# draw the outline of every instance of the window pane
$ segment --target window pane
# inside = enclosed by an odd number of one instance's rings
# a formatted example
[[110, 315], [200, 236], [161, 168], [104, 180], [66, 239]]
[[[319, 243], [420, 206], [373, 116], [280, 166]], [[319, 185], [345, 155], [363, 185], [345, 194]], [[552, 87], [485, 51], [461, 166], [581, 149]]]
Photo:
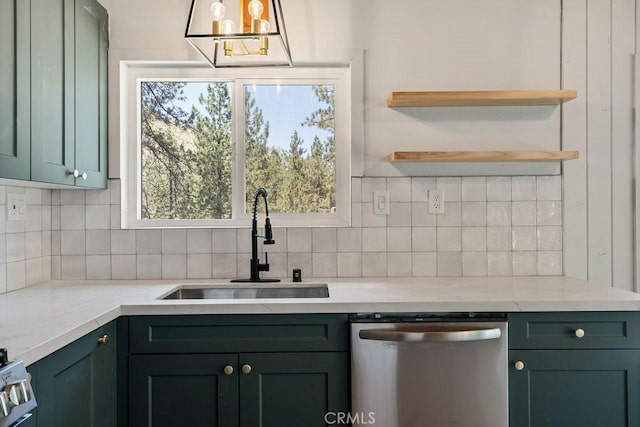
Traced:
[[231, 102], [232, 84], [224, 82], [166, 82], [146, 81], [141, 83], [141, 152], [142, 161], [141, 184], [141, 219], [231, 219], [232, 181], [232, 115]]
[[269, 85], [245, 85], [245, 149], [246, 211], [252, 210], [254, 194], [257, 188], [264, 187], [269, 194], [269, 210], [273, 212], [290, 213], [314, 213], [334, 211], [336, 206], [335, 151], [335, 91], [334, 85]]

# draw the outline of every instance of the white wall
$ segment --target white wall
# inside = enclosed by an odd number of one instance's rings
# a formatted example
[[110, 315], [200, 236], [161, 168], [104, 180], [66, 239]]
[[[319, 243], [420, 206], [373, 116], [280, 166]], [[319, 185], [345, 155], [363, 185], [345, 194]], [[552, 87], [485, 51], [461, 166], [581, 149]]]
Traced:
[[[564, 165], [565, 225], [565, 272], [569, 275], [591, 279], [598, 283], [629, 289], [633, 288], [632, 107], [632, 55], [635, 50], [635, 0], [451, 0], [405, 0], [399, 3], [380, 0], [282, 0], [295, 62], [314, 62], [348, 58], [356, 51], [365, 51], [365, 176], [533, 174], [559, 174], [559, 165], [535, 166], [527, 164], [439, 165], [407, 164], [400, 166], [386, 162], [386, 154], [396, 149], [580, 149], [581, 159]], [[110, 72], [110, 177], [119, 177], [118, 65], [120, 60], [199, 60], [195, 52], [189, 47], [183, 37], [190, 0], [102, 0], [111, 17]], [[383, 103], [392, 90], [551, 89], [578, 89], [578, 98], [560, 107], [425, 109], [388, 109]]]

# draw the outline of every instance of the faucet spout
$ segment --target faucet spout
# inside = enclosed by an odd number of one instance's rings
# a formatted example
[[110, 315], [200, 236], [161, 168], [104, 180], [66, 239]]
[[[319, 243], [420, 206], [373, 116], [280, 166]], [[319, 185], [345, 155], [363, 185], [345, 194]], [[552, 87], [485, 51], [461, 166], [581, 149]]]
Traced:
[[[256, 192], [254, 200], [251, 235], [252, 243], [252, 257], [250, 261], [250, 275], [249, 279], [234, 279], [230, 282], [279, 282], [279, 279], [260, 278], [260, 271], [269, 271], [270, 267], [268, 263], [268, 255], [265, 251], [265, 263], [260, 263], [258, 255], [258, 237], [264, 240], [263, 244], [267, 245], [271, 245], [275, 243], [273, 236], [268, 210], [267, 191], [261, 187]], [[257, 229], [257, 207], [260, 196], [264, 200], [266, 217], [265, 224], [265, 235], [259, 235]]]

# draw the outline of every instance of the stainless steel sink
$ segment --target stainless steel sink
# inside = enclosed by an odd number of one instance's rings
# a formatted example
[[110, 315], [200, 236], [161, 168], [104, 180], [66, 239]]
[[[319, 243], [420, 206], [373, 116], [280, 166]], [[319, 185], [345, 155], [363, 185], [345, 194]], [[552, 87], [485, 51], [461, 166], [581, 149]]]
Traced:
[[240, 287], [236, 286], [186, 286], [178, 288], [162, 298], [163, 300], [180, 299], [253, 299], [276, 298], [325, 298], [329, 297], [328, 288], [326, 284], [321, 284], [305, 286], [281, 284], [277, 286], [257, 286], [245, 285]]

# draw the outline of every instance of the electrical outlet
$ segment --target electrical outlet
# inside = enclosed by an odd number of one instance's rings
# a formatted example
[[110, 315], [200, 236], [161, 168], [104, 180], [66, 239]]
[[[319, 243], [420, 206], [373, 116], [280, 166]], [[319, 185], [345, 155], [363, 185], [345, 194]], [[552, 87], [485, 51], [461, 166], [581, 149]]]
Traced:
[[25, 194], [17, 194], [9, 193], [6, 195], [7, 199], [7, 221], [17, 221], [26, 219], [26, 199]]
[[374, 191], [374, 214], [379, 215], [390, 215], [389, 196], [389, 191]]
[[429, 198], [428, 212], [431, 214], [444, 214], [444, 191], [440, 190], [431, 190], [428, 192]]

